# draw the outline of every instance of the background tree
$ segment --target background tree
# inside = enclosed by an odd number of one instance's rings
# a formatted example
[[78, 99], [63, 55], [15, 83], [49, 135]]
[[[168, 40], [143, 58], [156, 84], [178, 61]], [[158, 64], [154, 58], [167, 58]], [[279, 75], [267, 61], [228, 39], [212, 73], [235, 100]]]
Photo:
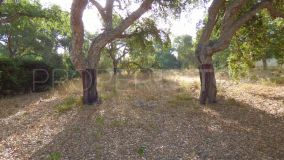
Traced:
[[29, 18], [37, 17], [48, 18], [49, 16], [46, 11], [45, 9], [41, 8], [40, 3], [37, 1], [33, 1], [33, 3], [32, 3], [28, 0], [19, 0], [21, 1], [13, 0], [3, 0], [1, 1], [0, 2], [0, 25], [8, 24], [16, 21], [23, 17], [31, 17]]
[[[28, 14], [33, 17], [29, 17], [23, 16], [15, 21], [1, 25], [0, 28], [0, 40], [4, 46], [7, 50], [7, 52], [10, 57], [23, 56], [37, 55], [48, 58], [52, 54], [57, 54], [57, 49], [62, 47], [66, 47], [71, 44], [65, 41], [71, 37], [70, 26], [68, 22], [69, 13], [61, 11], [58, 6], [53, 6], [47, 9], [43, 9], [41, 5], [37, 2], [32, 3], [28, 1], [21, 1], [18, 3], [9, 3], [9, 5], [19, 9], [24, 8], [29, 8], [31, 9], [25, 12], [32, 11]], [[38, 14], [33, 14], [35, 8]], [[7, 12], [11, 12], [14, 8], [9, 10], [8, 11], [6, 7]], [[5, 7], [6, 3], [1, 8]]]
[[157, 53], [163, 53], [167, 52], [170, 48], [171, 45], [170, 42], [169, 34], [162, 30], [157, 28], [157, 25], [153, 19], [147, 18], [143, 18], [132, 26], [130, 29], [132, 33], [131, 35], [132, 36], [127, 39], [125, 39], [127, 43], [127, 47], [129, 48], [129, 53], [127, 59], [124, 60], [124, 66], [130, 69], [131, 68], [135, 71], [142, 70], [146, 71], [147, 70], [149, 71], [150, 68], [156, 67], [157, 63], [156, 59]]
[[[138, 3], [140, 2], [140, 6], [136, 10], [131, 13], [127, 13], [133, 2], [128, 1], [112, 0], [106, 0], [106, 3], [104, 7], [96, 0], [90, 0], [90, 3], [99, 11], [103, 24], [103, 31], [93, 38], [93, 39], [87, 54], [82, 51], [84, 40], [84, 26], [82, 20], [83, 12], [88, 4], [88, 0], [73, 0], [71, 11], [71, 21], [73, 37], [72, 42], [72, 61], [76, 67], [76, 69], [81, 71], [82, 78], [84, 91], [83, 97], [85, 104], [92, 104], [97, 102], [98, 100], [97, 86], [96, 82], [97, 74], [95, 69], [97, 68], [101, 53], [102, 50], [107, 44], [112, 42], [116, 39], [128, 37], [126, 30], [139, 18], [147, 11], [151, 9], [152, 4], [155, 0], [134, 1]], [[162, 9], [166, 6], [170, 6], [177, 8], [181, 8], [181, 1], [169, 1], [158, 0], [154, 2], [158, 7], [153, 6], [153, 10], [157, 11]], [[114, 21], [113, 17], [114, 13], [120, 16], [123, 20], [116, 26], [114, 26]], [[192, 1], [182, 1], [185, 4]]]
[[[51, 86], [52, 79], [56, 81], [65, 77], [65, 73], [55, 72], [54, 78], [52, 75], [51, 69], [64, 69], [65, 67], [62, 55], [58, 53], [58, 49], [69, 48], [71, 37], [71, 32], [68, 13], [61, 10], [58, 6], [54, 6], [46, 8], [43, 8], [38, 1], [21, 0], [16, 2], [11, 0], [6, 0], [0, 7], [1, 24], [0, 27], [0, 68], [2, 76], [0, 78], [0, 87], [3, 86], [2, 90], [10, 91], [9, 90], [19, 93], [23, 91], [41, 91], [46, 89]], [[33, 69], [44, 69], [50, 73], [49, 77], [48, 84], [43, 85], [42, 88], [33, 89]], [[44, 78], [48, 75], [39, 73], [35, 78]], [[63, 56], [66, 58], [67, 54]]]
[[180, 61], [182, 69], [183, 68], [188, 68], [190, 66], [196, 66], [196, 61], [195, 57], [194, 52], [193, 40], [191, 36], [187, 35], [182, 35], [184, 36], [179, 36], [174, 39], [174, 45], [173, 43], [174, 48], [177, 53], [178, 59]]

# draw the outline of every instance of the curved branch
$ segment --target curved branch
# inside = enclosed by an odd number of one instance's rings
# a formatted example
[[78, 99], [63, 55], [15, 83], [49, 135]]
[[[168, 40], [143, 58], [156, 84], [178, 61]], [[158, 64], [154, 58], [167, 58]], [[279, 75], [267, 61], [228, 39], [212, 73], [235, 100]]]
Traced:
[[107, 0], [105, 10], [106, 10], [105, 13], [106, 11], [105, 15], [106, 13], [106, 18], [104, 24], [105, 22], [104, 26], [105, 24], [106, 31], [111, 31], [113, 28], [113, 8], [114, 0]]
[[95, 0], [90, 0], [91, 3], [96, 7], [100, 14], [104, 22], [106, 21], [106, 17], [105, 8], [104, 8], [99, 4], [101, 3], [99, 3]]
[[200, 43], [205, 44], [207, 44], [210, 38], [215, 25], [217, 21], [217, 16], [218, 18], [219, 11], [224, 4], [225, 2], [225, 0], [214, 0], [211, 5], [209, 9], [208, 14], [209, 15], [208, 20], [205, 26], [200, 39], [199, 42], [199, 46], [200, 44]]
[[140, 7], [125, 19], [121, 22], [119, 26], [118, 26], [113, 30], [110, 31], [108, 30], [99, 35], [92, 41], [91, 46], [88, 52], [88, 59], [92, 64], [90, 65], [94, 68], [96, 67], [99, 61], [100, 54], [100, 50], [107, 44], [116, 39], [120, 37], [125, 30], [131, 25], [147, 11], [151, 8], [151, 5], [154, 0], [144, 0]]
[[152, 2], [155, 0], [144, 0], [140, 7], [135, 11], [132, 13], [125, 19], [121, 22], [119, 26], [115, 28], [114, 32], [116, 35], [120, 35], [122, 33], [132, 24], [139, 18], [147, 11], [151, 8]]
[[226, 10], [224, 14], [224, 16], [222, 24], [222, 30], [224, 30], [233, 23], [235, 19], [234, 19], [236, 15], [245, 4], [246, 4], [247, 0], [237, 0], [239, 1], [234, 1]]
[[[220, 38], [215, 42], [214, 42], [212, 46], [209, 47], [210, 51], [210, 52], [207, 54], [212, 55], [216, 52], [222, 51], [228, 47], [232, 38], [239, 28], [249, 21], [252, 17], [256, 15], [256, 13], [257, 13], [263, 9], [268, 9], [270, 12], [270, 10], [277, 11], [274, 7], [273, 9], [272, 2], [269, 0], [265, 0], [261, 2], [256, 4], [247, 12], [233, 23], [231, 24], [233, 25], [228, 26], [223, 30], [222, 31]], [[279, 15], [281, 18], [283, 15], [283, 13], [279, 12], [277, 12], [277, 15], [275, 12], [274, 16]]]

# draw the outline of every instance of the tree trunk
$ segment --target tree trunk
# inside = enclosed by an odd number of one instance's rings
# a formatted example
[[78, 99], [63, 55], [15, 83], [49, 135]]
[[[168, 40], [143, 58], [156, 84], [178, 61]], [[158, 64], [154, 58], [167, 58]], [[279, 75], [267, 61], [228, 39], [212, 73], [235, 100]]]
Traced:
[[113, 75], [116, 76], [118, 72], [118, 63], [115, 61], [113, 61]]
[[8, 41], [7, 46], [9, 51], [9, 55], [11, 58], [15, 58], [16, 56], [16, 52], [17, 51], [13, 50], [13, 44], [12, 37], [9, 33], [8, 37]]
[[212, 64], [203, 64], [199, 66], [200, 78], [201, 84], [200, 99], [199, 99], [201, 104], [206, 104], [206, 102], [211, 103], [216, 103], [216, 98], [217, 92], [215, 75], [214, 70], [214, 68]]
[[216, 99], [217, 91], [215, 75], [213, 63], [212, 58], [212, 56], [208, 56], [204, 50], [203, 49], [197, 52], [197, 54], [198, 60], [200, 64], [199, 67], [200, 78], [201, 86], [200, 96], [199, 101], [200, 99], [200, 104], [206, 104], [206, 102], [211, 103], [216, 103]]
[[85, 69], [87, 70], [83, 70], [81, 76], [82, 76], [83, 86], [83, 103], [89, 105], [90, 105], [94, 104], [98, 102], [97, 82], [97, 74], [96, 69]]
[[267, 70], [267, 59], [266, 58], [262, 58], [263, 66], [263, 70]]

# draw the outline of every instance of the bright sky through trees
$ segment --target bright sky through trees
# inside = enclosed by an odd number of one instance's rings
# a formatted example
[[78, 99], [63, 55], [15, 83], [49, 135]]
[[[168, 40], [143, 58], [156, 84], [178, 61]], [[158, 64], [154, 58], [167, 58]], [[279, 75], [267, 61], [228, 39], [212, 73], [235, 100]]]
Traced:
[[[190, 35], [195, 38], [196, 34], [196, 24], [201, 20], [202, 20], [205, 14], [205, 10], [204, 6], [199, 8], [194, 9], [189, 13], [185, 14], [185, 13], [182, 14], [180, 19], [176, 20], [172, 19], [165, 23], [162, 19], [160, 23], [159, 22], [159, 27], [164, 28], [169, 28], [171, 32], [173, 37], [175, 37], [181, 35], [186, 35], [184, 34]], [[84, 20], [85, 28], [88, 31], [93, 33], [100, 29], [101, 25], [101, 23], [99, 20], [99, 16], [97, 10], [94, 8], [90, 8], [85, 11], [83, 19]], [[44, 6], [48, 6], [54, 4], [59, 5], [63, 10], [70, 11], [72, 0], [40, 0]]]

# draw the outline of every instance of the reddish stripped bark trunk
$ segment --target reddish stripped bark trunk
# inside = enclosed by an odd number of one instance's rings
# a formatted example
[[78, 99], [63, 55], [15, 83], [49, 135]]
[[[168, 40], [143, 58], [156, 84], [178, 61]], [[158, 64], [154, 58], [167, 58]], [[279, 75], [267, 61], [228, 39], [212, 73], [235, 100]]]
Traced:
[[83, 103], [89, 105], [96, 104], [98, 101], [97, 83], [97, 73], [95, 69], [85, 69], [87, 70], [83, 70], [82, 73], [83, 89]]
[[201, 84], [200, 99], [200, 104], [206, 104], [206, 102], [211, 103], [215, 103], [217, 102], [216, 98], [217, 94], [216, 82], [214, 69], [213, 64], [201, 64], [199, 67], [200, 78]]

